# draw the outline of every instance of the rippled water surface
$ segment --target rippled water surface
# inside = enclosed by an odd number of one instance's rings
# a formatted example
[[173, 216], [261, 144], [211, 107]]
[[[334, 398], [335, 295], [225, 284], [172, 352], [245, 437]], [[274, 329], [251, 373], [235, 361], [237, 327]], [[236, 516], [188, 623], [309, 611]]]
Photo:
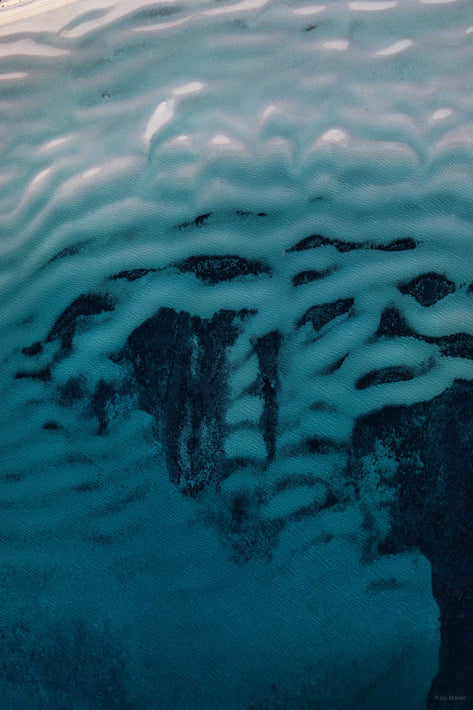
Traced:
[[473, 707], [473, 450], [473, 192], [473, 14], [470, 0], [373, 0], [316, 4], [271, 0], [156, 2], [133, 0], [41, 0], [22, 4], [7, 0], [0, 8], [0, 541], [0, 704], [3, 708], [300, 710], [419, 710], [455, 696], [462, 708]]

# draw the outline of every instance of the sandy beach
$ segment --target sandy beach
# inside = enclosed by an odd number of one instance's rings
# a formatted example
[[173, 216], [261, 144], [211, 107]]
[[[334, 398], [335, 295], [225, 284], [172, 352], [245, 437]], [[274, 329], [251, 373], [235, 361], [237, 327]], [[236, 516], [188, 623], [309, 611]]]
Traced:
[[8, 24], [17, 21], [26, 19], [35, 15], [67, 5], [75, 0], [3, 0], [0, 4], [0, 26]]

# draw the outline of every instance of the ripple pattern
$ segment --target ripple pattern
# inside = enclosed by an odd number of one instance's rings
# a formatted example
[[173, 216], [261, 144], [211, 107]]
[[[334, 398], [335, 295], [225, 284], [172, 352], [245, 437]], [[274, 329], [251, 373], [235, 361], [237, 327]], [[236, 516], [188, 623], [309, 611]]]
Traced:
[[[473, 498], [468, 481], [428, 437], [457, 437], [462, 461], [468, 459], [473, 354], [472, 161], [473, 76], [471, 10], [469, 0], [399, 0], [313, 4], [264, 0], [168, 2], [93, 0], [44, 0], [22, 5], [7, 0], [0, 9], [0, 294], [1, 298], [0, 529], [6, 653], [16, 658], [1, 682], [8, 707], [28, 707], [41, 688], [41, 707], [234, 708], [326, 708], [425, 707], [434, 692], [472, 692], [473, 660], [466, 651], [473, 625], [460, 633], [448, 616], [473, 612], [445, 590], [468, 589], [469, 579], [446, 584], [455, 574], [444, 560], [455, 549], [456, 568], [470, 567], [471, 554], [459, 541], [470, 517], [431, 473], [451, 471], [449, 492], [459, 480], [465, 502]], [[445, 499], [463, 525], [437, 550], [428, 534], [414, 534], [423, 500], [422, 525], [437, 534], [438, 500]], [[108, 655], [117, 638], [124, 644], [99, 677], [60, 660], [59, 648], [91, 669]], [[455, 401], [458, 411], [445, 426], [429, 425], [429, 416], [445, 422]], [[71, 613], [70, 579], [83, 599]], [[461, 678], [450, 663], [455, 654], [465, 657]], [[24, 683], [13, 670], [23, 664], [31, 668]], [[419, 498], [418, 471], [429, 481]], [[28, 629], [15, 623], [21, 613], [28, 619]], [[98, 660], [86, 649], [95, 644]]]

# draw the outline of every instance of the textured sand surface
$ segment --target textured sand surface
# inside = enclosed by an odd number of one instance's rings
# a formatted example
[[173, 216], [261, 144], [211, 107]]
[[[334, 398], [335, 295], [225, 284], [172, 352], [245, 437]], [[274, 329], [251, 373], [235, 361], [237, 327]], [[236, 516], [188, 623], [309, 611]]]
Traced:
[[[469, 637], [451, 619], [470, 618], [468, 573], [458, 581], [455, 570], [471, 570], [470, 523], [471, 382], [473, 378], [473, 242], [471, 172], [473, 161], [473, 22], [469, 0], [450, 2], [384, 1], [311, 4], [257, 0], [234, 3], [85, 0], [0, 6], [0, 394], [0, 532], [2, 696], [7, 708], [159, 708], [422, 709], [441, 663], [442, 690], [461, 693], [471, 665]], [[461, 654], [465, 661], [458, 680], [453, 667]]]

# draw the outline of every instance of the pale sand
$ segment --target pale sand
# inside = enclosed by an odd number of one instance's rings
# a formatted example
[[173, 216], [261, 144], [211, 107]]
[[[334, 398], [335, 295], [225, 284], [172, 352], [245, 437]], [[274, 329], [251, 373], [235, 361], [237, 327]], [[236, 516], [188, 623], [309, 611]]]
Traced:
[[26, 19], [35, 15], [43, 13], [69, 4], [77, 0], [3, 0], [0, 5], [0, 26], [17, 21]]

